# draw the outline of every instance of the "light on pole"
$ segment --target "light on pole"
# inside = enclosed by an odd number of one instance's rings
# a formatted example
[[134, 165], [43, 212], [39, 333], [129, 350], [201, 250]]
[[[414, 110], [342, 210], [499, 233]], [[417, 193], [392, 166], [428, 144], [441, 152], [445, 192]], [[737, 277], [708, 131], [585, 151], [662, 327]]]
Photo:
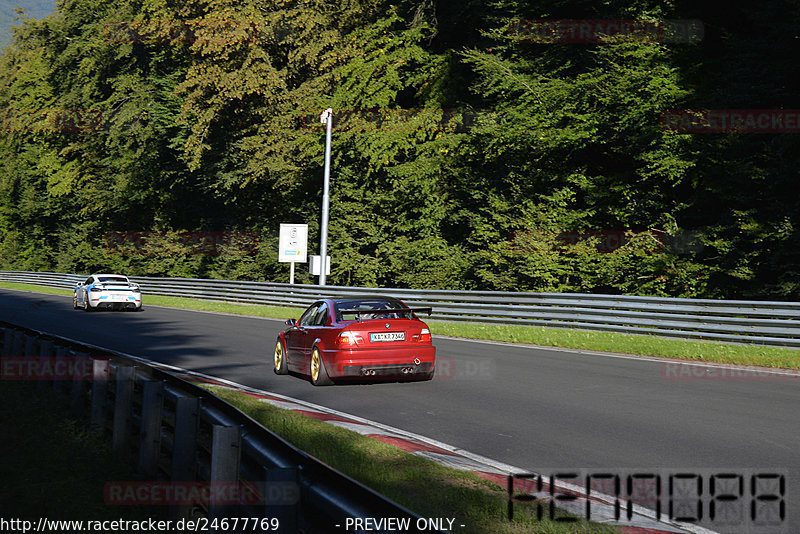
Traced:
[[325, 152], [324, 175], [321, 230], [320, 247], [320, 266], [319, 285], [323, 287], [326, 283], [327, 249], [327, 245], [329, 213], [329, 192], [330, 170], [331, 135], [333, 118], [332, 115], [332, 108], [328, 108], [321, 114], [320, 119], [321, 123], [326, 125], [326, 143]]

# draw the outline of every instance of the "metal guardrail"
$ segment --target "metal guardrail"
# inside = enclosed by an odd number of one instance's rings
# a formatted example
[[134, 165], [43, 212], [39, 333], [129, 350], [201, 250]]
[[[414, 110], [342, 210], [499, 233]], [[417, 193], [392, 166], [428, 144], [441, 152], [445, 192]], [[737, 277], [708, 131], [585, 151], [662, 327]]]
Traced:
[[[145, 296], [149, 294], [244, 303], [296, 307], [304, 307], [321, 297], [361, 296], [378, 294], [400, 298], [412, 306], [433, 307], [432, 319], [443, 320], [529, 325], [603, 331], [631, 334], [650, 334], [682, 338], [783, 346], [800, 348], [800, 302], [692, 299], [611, 295], [484, 291], [463, 291], [396, 289], [281, 284], [277, 283], [180, 278], [132, 277], [140, 285]], [[0, 281], [20, 282], [70, 289], [86, 275], [43, 272], [0, 271]]]
[[[139, 475], [135, 481], [107, 483], [104, 497], [107, 504], [169, 505], [172, 519], [269, 518], [233, 528], [233, 522], [203, 530], [226, 532], [342, 532], [348, 518], [407, 518], [413, 533], [420, 517], [298, 449], [207, 390], [179, 377], [175, 369], [114, 351], [0, 321], [0, 369], [3, 380], [23, 379], [36, 381], [39, 389], [55, 389], [77, 415], [82, 415], [93, 428], [110, 435], [114, 455], [137, 466]], [[198, 487], [220, 497], [191, 504], [168, 496]], [[144, 493], [144, 502], [124, 501], [130, 494], [139, 500]]]

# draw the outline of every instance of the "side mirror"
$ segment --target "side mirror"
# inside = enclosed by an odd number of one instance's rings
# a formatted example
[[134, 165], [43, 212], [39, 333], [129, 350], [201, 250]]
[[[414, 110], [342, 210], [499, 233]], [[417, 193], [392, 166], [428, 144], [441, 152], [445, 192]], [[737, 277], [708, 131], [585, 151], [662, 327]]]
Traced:
[[294, 319], [287, 319], [284, 323], [288, 326], [295, 326], [297, 323], [298, 322]]
[[81, 286], [82, 284], [81, 282], [77, 282], [75, 285], [76, 288]]

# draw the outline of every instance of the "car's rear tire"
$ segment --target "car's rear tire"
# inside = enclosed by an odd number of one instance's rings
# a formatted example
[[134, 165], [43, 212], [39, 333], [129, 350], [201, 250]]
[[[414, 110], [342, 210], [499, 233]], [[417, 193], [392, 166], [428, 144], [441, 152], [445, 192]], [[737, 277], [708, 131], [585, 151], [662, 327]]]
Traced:
[[332, 382], [327, 373], [325, 366], [318, 348], [314, 346], [311, 359], [311, 381], [314, 386], [322, 386], [331, 385]]
[[89, 303], [89, 299], [88, 292], [84, 295], [83, 304], [83, 310], [86, 312], [91, 312], [94, 310], [93, 309]]
[[286, 352], [282, 341], [279, 337], [276, 343], [273, 362], [275, 367], [273, 369], [276, 375], [284, 375], [288, 374], [288, 370], [286, 358]]

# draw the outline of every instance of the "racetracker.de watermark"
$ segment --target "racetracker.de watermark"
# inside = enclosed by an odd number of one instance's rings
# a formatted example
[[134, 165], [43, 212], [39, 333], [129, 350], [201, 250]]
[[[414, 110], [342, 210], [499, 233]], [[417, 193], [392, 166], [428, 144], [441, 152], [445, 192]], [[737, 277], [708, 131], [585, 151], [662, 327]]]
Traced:
[[491, 380], [495, 378], [497, 374], [496, 362], [494, 360], [485, 358], [461, 358], [457, 359], [446, 356], [437, 356], [435, 366], [435, 375], [436, 379], [447, 380], [469, 380], [473, 381], [482, 380]]
[[751, 381], [796, 380], [800, 379], [800, 370], [772, 369], [762, 367], [727, 364], [718, 364], [682, 362], [660, 362], [660, 375], [665, 380], [688, 381]]
[[648, 42], [694, 43], [702, 40], [704, 35], [704, 26], [700, 20], [675, 20], [653, 21], [629, 20], [592, 20], [570, 19], [546, 20], [520, 20], [512, 22], [509, 27], [509, 33], [514, 39], [522, 42], [552, 44], [561, 43], [576, 44], [580, 43], [589, 44], [607, 43], [612, 39], [622, 39], [627, 41]]
[[104, 500], [107, 505], [165, 506], [204, 505], [293, 505], [300, 501], [300, 489], [297, 483], [290, 482], [263, 482], [259, 483], [235, 481], [229, 482], [209, 482], [187, 481], [183, 482], [155, 481], [117, 481], [107, 483], [104, 487]]
[[109, 232], [105, 234], [105, 249], [112, 254], [154, 255], [180, 254], [184, 253], [193, 254], [218, 255], [225, 254], [252, 254], [257, 250], [259, 241], [258, 237], [255, 233], [244, 232], [211, 231], [171, 232], [129, 231], [125, 232]]
[[19, 381], [88, 380], [93, 380], [93, 359], [88, 357], [1, 357], [0, 362], [0, 380]]
[[4, 108], [0, 112], [0, 131], [7, 132], [36, 133], [74, 133], [97, 132], [103, 128], [105, 121], [103, 113], [97, 109], [75, 108], [52, 108], [30, 109]]
[[688, 110], [668, 110], [661, 112], [660, 123], [662, 130], [677, 133], [762, 133], [766, 134], [787, 133], [800, 133], [800, 109], [748, 109]]

